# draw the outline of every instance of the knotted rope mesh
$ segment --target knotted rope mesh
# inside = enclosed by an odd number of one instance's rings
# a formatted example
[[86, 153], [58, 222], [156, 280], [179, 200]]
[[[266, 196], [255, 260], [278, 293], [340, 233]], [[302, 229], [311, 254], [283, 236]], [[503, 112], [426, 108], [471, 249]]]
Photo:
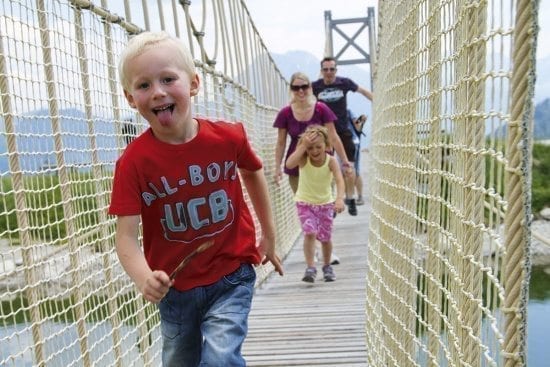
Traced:
[[372, 169], [369, 173], [372, 198], [368, 252], [367, 297], [367, 347], [370, 366], [526, 366], [526, 310], [529, 272], [530, 222], [529, 178], [536, 23], [536, 2], [476, 1], [385, 1], [380, 3], [379, 16], [378, 63], [375, 67], [375, 93], [372, 153]]
[[[244, 122], [252, 144], [264, 161], [278, 232], [278, 253], [283, 257], [297, 240], [299, 229], [289, 186], [276, 186], [269, 176], [274, 170], [274, 150], [277, 132], [271, 127], [278, 109], [288, 102], [288, 84], [273, 61], [243, 1], [91, 1], [3, 0], [0, 12], [0, 94], [2, 110], [0, 133], [0, 278], [1, 293], [0, 366], [39, 365], [159, 365], [161, 340], [157, 310], [143, 300], [122, 270], [114, 252], [114, 218], [107, 216], [114, 163], [127, 144], [148, 126], [126, 103], [119, 85], [116, 64], [129, 36], [145, 30], [164, 30], [180, 38], [193, 52], [204, 88], [194, 100], [195, 114]], [[375, 73], [375, 94], [369, 183], [371, 206], [366, 302], [368, 364], [374, 366], [525, 366], [526, 297], [529, 274], [530, 213], [529, 180], [536, 9], [536, 1], [402, 1], [380, 1]], [[259, 283], [273, 270], [268, 266], [258, 268]]]

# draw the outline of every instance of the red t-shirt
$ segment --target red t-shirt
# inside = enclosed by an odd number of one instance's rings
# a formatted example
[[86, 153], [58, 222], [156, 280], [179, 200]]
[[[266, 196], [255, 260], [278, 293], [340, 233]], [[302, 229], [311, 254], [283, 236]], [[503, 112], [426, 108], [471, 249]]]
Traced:
[[144, 253], [150, 267], [154, 270], [164, 270], [169, 275], [189, 253], [206, 241], [214, 240], [214, 245], [195, 256], [176, 277], [174, 287], [180, 291], [213, 283], [235, 270], [243, 263], [258, 264], [261, 259], [257, 248], [253, 219], [244, 199], [237, 168], [255, 171], [262, 168], [262, 163], [249, 144], [244, 128], [241, 123], [215, 122], [199, 119], [199, 130], [197, 136], [187, 143], [176, 145], [167, 144], [155, 138], [150, 128], [128, 145], [116, 164], [109, 214], [120, 216], [141, 215]]

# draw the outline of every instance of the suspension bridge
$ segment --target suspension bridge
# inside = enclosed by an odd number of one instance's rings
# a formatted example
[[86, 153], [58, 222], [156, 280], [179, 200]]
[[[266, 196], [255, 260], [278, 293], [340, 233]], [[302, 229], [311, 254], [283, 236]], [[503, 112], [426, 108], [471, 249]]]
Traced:
[[[380, 1], [377, 8], [377, 38], [371, 48], [374, 94], [368, 176], [364, 185], [369, 193], [368, 208], [354, 218], [344, 215], [336, 217], [336, 248], [343, 261], [336, 268], [338, 280], [332, 284], [317, 282], [310, 288], [298, 280], [302, 270], [300, 231], [289, 186], [269, 184], [277, 230], [277, 252], [286, 259], [287, 274], [282, 278], [272, 277], [270, 266], [257, 267], [258, 283], [244, 352], [251, 366], [333, 365], [360, 366], [526, 366], [526, 307], [530, 269], [530, 178], [537, 1], [417, 0], [413, 1]], [[145, 30], [166, 30], [190, 47], [202, 80], [202, 90], [193, 100], [196, 115], [244, 123], [251, 143], [262, 158], [267, 173], [273, 172], [276, 132], [272, 124], [278, 110], [288, 102], [288, 83], [271, 56], [243, 0], [175, 1], [2, 0], [0, 11], [0, 185], [0, 321], [0, 366], [159, 366], [161, 342], [158, 312], [139, 295], [121, 268], [114, 251], [115, 219], [107, 215], [115, 161], [131, 138], [147, 129], [147, 123], [125, 103], [116, 72], [118, 56], [131, 36]]]

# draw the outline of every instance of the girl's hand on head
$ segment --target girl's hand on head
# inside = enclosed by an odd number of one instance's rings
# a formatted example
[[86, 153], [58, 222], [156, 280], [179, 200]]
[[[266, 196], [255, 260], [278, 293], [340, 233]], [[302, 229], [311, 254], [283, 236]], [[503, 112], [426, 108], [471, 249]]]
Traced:
[[318, 137], [319, 139], [319, 134], [318, 134], [314, 131], [310, 131], [303, 135], [302, 139], [300, 139], [300, 141], [306, 148], [309, 147], [317, 142]]
[[320, 134], [316, 132], [312, 131], [309, 134], [309, 140], [311, 144], [317, 143], [318, 139], [320, 139]]

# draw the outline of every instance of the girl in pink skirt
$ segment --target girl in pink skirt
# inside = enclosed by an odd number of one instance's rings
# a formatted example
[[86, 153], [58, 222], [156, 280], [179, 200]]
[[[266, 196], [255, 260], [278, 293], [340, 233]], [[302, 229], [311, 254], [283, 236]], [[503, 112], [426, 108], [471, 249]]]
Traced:
[[[333, 247], [331, 239], [334, 213], [339, 213], [343, 211], [345, 190], [344, 181], [339, 165], [335, 157], [326, 153], [330, 148], [328, 129], [320, 125], [310, 125], [301, 136], [295, 151], [289, 156], [286, 162], [286, 167], [291, 169], [299, 166], [299, 179], [295, 199], [299, 217], [304, 235], [304, 254], [307, 265], [303, 281], [313, 283], [317, 274], [315, 263], [315, 239], [319, 240], [322, 246], [323, 262], [323, 278], [327, 282], [336, 280], [330, 261]], [[334, 198], [332, 186], [334, 180], [336, 184], [336, 198]]]

